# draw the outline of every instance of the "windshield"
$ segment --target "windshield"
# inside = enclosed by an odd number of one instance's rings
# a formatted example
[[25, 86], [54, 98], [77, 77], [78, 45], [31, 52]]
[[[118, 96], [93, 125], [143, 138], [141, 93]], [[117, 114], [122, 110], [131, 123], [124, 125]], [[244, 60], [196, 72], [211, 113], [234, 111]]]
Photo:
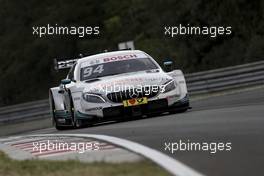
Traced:
[[90, 79], [96, 78], [113, 75], [127, 73], [141, 71], [156, 69], [158, 69], [158, 67], [148, 58], [138, 58], [136, 59], [132, 59], [120, 61], [110, 62], [93, 65], [86, 67], [81, 68], [80, 72], [81, 72], [80, 76], [80, 80], [82, 81]]

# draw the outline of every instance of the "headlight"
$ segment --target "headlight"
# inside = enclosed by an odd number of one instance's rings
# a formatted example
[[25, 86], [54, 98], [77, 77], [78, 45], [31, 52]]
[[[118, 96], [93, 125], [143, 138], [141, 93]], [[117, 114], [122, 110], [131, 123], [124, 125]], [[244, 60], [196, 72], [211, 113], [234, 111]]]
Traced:
[[169, 81], [163, 85], [162, 89], [162, 93], [166, 93], [175, 89], [176, 87], [174, 80], [171, 80]]
[[83, 99], [87, 101], [87, 102], [94, 103], [105, 103], [105, 100], [99, 95], [88, 93], [83, 93]]

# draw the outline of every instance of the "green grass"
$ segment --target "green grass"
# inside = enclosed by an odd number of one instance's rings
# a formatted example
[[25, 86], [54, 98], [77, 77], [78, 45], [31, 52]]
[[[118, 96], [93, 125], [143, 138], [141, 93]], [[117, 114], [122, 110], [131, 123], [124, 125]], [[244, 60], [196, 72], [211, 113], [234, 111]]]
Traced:
[[128, 163], [117, 164], [97, 162], [93, 163], [83, 163], [75, 160], [63, 161], [57, 161], [39, 160], [33, 159], [35, 160], [27, 160], [21, 161], [10, 159], [7, 155], [0, 151], [0, 176], [61, 176], [86, 176], [84, 175], [91, 176], [135, 176], [139, 175], [148, 176], [165, 176], [169, 175], [168, 173], [158, 166], [149, 161], [143, 161]]

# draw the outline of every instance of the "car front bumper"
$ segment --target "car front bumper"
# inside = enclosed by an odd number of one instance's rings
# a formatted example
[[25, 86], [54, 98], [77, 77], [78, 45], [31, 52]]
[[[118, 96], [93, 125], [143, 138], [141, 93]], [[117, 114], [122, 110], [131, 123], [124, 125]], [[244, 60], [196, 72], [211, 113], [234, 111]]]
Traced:
[[125, 107], [122, 105], [106, 107], [97, 110], [102, 113], [102, 116], [100, 116], [92, 115], [77, 111], [75, 114], [77, 119], [84, 120], [84, 119], [91, 120], [97, 119], [106, 120], [116, 118], [123, 118], [136, 116], [149, 115], [157, 113], [161, 113], [166, 112], [178, 110], [185, 109], [189, 108], [189, 98], [187, 93], [186, 96], [183, 98], [171, 104], [169, 99], [167, 98], [152, 100], [145, 104], [135, 106]]
[[[175, 101], [178, 98], [174, 96], [169, 96], [165, 98], [156, 99], [148, 101], [148, 103], [146, 104], [139, 105], [135, 106], [125, 107], [123, 105], [109, 106], [104, 107], [100, 106], [93, 108], [87, 112], [82, 112], [76, 109], [75, 110], [74, 115], [74, 119], [89, 122], [104, 121], [116, 119], [124, 119], [128, 117], [136, 117], [145, 115], [149, 115], [167, 112], [174, 111], [179, 111], [190, 108], [189, 107], [189, 97], [187, 93], [184, 97]], [[55, 119], [58, 124], [65, 126], [71, 125], [72, 123], [72, 116], [71, 118], [72, 113], [68, 111], [56, 111], [55, 114]]]

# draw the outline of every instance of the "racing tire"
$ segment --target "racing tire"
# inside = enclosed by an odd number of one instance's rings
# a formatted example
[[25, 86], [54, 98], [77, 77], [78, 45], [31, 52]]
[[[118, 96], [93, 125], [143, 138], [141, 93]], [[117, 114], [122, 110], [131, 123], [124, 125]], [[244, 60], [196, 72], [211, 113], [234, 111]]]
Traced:
[[84, 126], [83, 125], [82, 120], [76, 120], [74, 124], [75, 129], [76, 128], [80, 128]]
[[71, 128], [68, 126], [61, 126], [57, 125], [56, 121], [55, 124], [56, 122], [55, 127], [55, 128], [60, 131], [62, 130], [66, 130]]
[[189, 108], [186, 108], [177, 110], [169, 111], [169, 115], [170, 114], [183, 113], [187, 111]]
[[190, 105], [188, 101], [187, 103], [186, 103], [183, 105], [177, 108], [176, 106], [176, 108], [169, 111], [169, 114], [182, 113], [186, 112], [189, 108], [190, 110]]
[[161, 116], [163, 113], [157, 112], [159, 113], [152, 113], [147, 115], [147, 118], [152, 118]]
[[70, 105], [71, 109], [70, 109], [72, 116], [72, 127], [75, 128], [82, 128], [84, 126], [81, 120], [76, 120], [75, 117], [74, 106], [72, 96], [70, 91], [69, 93], [70, 101]]
[[169, 111], [169, 114], [182, 113], [186, 112], [189, 108], [189, 106], [186, 107], [178, 109], [176, 109]]

